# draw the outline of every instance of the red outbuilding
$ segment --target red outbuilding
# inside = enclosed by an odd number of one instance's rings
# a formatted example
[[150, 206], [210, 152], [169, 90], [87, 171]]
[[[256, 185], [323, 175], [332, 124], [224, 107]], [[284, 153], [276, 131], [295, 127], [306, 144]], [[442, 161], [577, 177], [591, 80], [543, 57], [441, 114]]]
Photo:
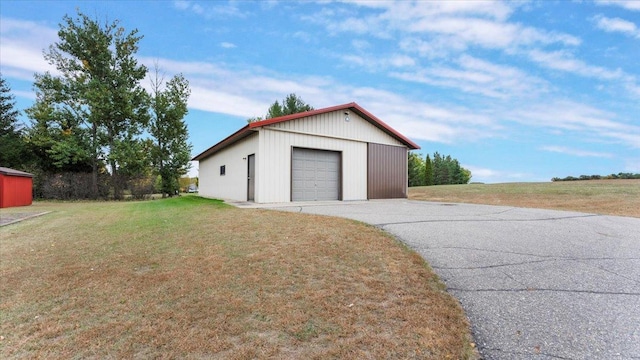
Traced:
[[32, 174], [4, 167], [0, 167], [0, 208], [4, 208], [20, 206], [27, 206], [32, 204], [32, 196], [33, 176]]

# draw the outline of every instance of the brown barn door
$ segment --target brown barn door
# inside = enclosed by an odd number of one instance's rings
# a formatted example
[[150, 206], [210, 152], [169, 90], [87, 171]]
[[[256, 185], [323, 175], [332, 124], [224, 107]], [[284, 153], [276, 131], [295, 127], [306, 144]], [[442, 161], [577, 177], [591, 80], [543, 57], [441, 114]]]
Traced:
[[248, 156], [248, 175], [247, 180], [248, 182], [247, 201], [255, 201], [255, 154], [253, 154]]
[[403, 147], [369, 143], [368, 146], [368, 163], [367, 186], [368, 199], [407, 198], [408, 177], [407, 168], [407, 148]]

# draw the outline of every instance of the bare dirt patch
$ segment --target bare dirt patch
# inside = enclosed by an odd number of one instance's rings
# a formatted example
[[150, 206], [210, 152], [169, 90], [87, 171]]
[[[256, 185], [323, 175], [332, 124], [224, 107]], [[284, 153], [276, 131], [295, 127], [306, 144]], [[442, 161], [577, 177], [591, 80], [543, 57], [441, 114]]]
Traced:
[[416, 187], [409, 188], [409, 198], [415, 200], [469, 203], [563, 210], [610, 215], [640, 217], [640, 180], [631, 180], [619, 179], [617, 180], [595, 180], [566, 182], [528, 183], [481, 184]]
[[12, 224], [17, 222], [26, 220], [47, 214], [49, 212], [36, 212], [6, 212], [0, 211], [0, 227], [3, 226]]
[[238, 359], [261, 358], [401, 358], [458, 359], [473, 356], [467, 320], [459, 306], [420, 257], [381, 230], [352, 221], [321, 216], [235, 208], [195, 197], [134, 203], [83, 203], [50, 205], [57, 210], [48, 216], [4, 227], [0, 234], [0, 314], [0, 358], [195, 358], [212, 357]]

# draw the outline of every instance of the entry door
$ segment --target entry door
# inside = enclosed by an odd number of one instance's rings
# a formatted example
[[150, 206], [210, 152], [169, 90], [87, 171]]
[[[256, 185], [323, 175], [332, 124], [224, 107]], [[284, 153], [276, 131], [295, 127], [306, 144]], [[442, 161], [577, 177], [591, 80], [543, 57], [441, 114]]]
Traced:
[[248, 185], [247, 200], [250, 201], [255, 201], [255, 154], [253, 154], [248, 156]]
[[293, 148], [292, 155], [292, 201], [340, 200], [340, 174], [341, 152], [299, 148]]

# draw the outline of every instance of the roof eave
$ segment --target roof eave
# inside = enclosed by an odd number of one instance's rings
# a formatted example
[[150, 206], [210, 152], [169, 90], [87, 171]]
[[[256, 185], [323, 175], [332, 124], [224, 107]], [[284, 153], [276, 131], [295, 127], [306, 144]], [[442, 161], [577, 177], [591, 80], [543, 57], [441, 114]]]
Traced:
[[204, 159], [210, 156], [232, 144], [252, 134], [252, 133], [256, 131], [251, 129], [249, 124], [248, 124], [226, 138], [204, 151], [192, 158], [192, 161], [199, 161]]

